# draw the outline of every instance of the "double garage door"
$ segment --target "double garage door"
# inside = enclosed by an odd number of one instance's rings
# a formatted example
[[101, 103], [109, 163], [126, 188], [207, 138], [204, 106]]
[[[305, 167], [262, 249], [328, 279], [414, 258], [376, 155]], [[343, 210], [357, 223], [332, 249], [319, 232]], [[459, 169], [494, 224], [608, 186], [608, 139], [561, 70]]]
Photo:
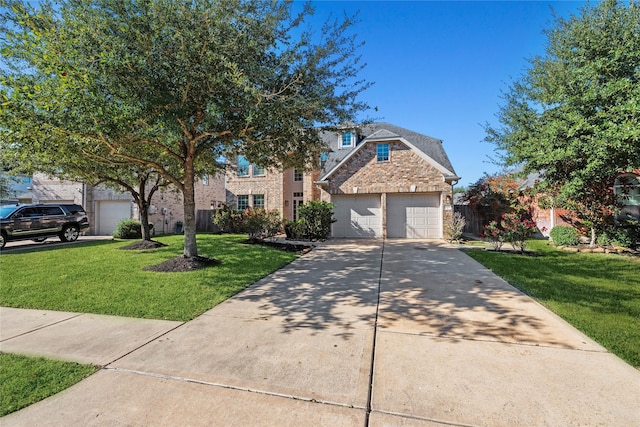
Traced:
[[[442, 238], [442, 228], [440, 202], [439, 194], [402, 193], [398, 194], [386, 194], [386, 225], [388, 238]], [[333, 225], [332, 236], [337, 237], [363, 238], [383, 236], [383, 208], [380, 194], [365, 194], [361, 195], [354, 195], [334, 196], [331, 201], [336, 205], [334, 216], [337, 220]]]

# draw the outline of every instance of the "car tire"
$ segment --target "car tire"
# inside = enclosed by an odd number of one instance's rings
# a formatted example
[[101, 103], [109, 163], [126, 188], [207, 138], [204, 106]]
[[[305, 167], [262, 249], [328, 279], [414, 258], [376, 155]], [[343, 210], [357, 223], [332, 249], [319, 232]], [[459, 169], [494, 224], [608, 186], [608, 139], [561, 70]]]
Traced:
[[0, 232], [0, 249], [4, 248], [4, 247], [6, 243], [6, 237], [3, 231], [1, 234]]
[[69, 225], [64, 227], [59, 237], [64, 242], [72, 242], [78, 239], [79, 235], [79, 227], [76, 225]]

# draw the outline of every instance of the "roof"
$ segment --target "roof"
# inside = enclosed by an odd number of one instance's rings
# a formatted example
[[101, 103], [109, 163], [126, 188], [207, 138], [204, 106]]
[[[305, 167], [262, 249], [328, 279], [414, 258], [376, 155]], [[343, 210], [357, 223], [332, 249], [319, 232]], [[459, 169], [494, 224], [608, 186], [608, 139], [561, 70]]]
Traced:
[[368, 142], [398, 140], [406, 144], [432, 165], [438, 169], [447, 177], [453, 179], [459, 179], [445, 151], [441, 140], [394, 125], [387, 123], [372, 123], [355, 128], [359, 138], [354, 148], [348, 149], [343, 149], [339, 146], [340, 142], [336, 132], [323, 131], [321, 135], [322, 139], [331, 149], [322, 171], [320, 181], [327, 179], [337, 168]]

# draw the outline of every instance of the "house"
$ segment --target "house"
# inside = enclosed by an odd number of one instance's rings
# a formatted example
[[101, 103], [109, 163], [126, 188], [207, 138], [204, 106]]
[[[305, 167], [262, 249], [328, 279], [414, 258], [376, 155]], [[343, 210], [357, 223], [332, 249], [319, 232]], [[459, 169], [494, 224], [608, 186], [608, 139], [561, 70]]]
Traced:
[[259, 165], [251, 164], [241, 156], [234, 160], [236, 166], [227, 173], [226, 186], [226, 202], [240, 209], [260, 207], [279, 210], [285, 219], [296, 220], [299, 205], [313, 199], [327, 201], [335, 205], [334, 215], [336, 220], [332, 228], [332, 237], [411, 238], [445, 238], [446, 225], [453, 217], [452, 185], [459, 180], [449, 160], [440, 140], [387, 123], [375, 123], [361, 126], [345, 127], [339, 132], [322, 132], [321, 136], [328, 149], [318, 158], [318, 168], [310, 172], [291, 169], [282, 171], [266, 170]]
[[[615, 195], [617, 195], [621, 208], [616, 217], [617, 221], [626, 220], [640, 220], [640, 170], [636, 169], [631, 172], [625, 173], [621, 173], [615, 178], [613, 190]], [[539, 199], [545, 199], [544, 195], [538, 195], [522, 201], [528, 204], [532, 218], [543, 235], [548, 237], [552, 228], [559, 225], [564, 225], [573, 226], [578, 219], [575, 213], [563, 208], [551, 206], [545, 206], [550, 203], [541, 204]], [[539, 173], [534, 173], [528, 175], [520, 184], [519, 189], [522, 190], [535, 187], [536, 182], [542, 178]]]
[[[20, 177], [21, 187], [14, 198], [20, 203], [74, 203], [82, 205], [87, 212], [91, 226], [88, 235], [112, 235], [121, 219], [139, 218], [138, 208], [129, 192], [120, 192], [102, 185], [94, 186], [79, 182], [59, 180], [40, 173], [36, 173], [30, 177]], [[149, 211], [149, 220], [154, 226], [154, 234], [164, 234], [182, 231], [180, 225], [184, 223], [184, 217], [181, 193], [172, 188], [154, 193]], [[215, 176], [204, 176], [195, 183], [196, 212], [207, 212], [206, 218], [210, 221], [211, 208], [224, 200], [224, 176], [220, 174]], [[30, 184], [25, 187], [24, 182]]]

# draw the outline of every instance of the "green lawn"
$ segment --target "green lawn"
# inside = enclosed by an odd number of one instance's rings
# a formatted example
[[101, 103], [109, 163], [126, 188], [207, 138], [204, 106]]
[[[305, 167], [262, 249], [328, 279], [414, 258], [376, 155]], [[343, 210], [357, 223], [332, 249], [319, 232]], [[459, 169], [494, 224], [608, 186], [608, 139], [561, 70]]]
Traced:
[[30, 357], [19, 355], [0, 353], [0, 416], [16, 411], [65, 389], [85, 378], [98, 369], [93, 366], [34, 357]]
[[160, 273], [142, 270], [146, 267], [183, 254], [183, 235], [162, 236], [154, 239], [169, 245], [160, 249], [140, 251], [119, 250], [132, 241], [96, 241], [65, 246], [44, 247], [18, 252], [5, 252], [0, 255], [0, 306], [78, 312], [185, 321], [191, 319], [228, 298], [244, 288], [295, 259], [296, 254], [262, 246], [244, 244], [246, 235], [218, 235], [204, 234], [197, 237], [199, 255], [216, 258], [223, 263], [206, 269], [177, 273]]
[[527, 294], [533, 297], [587, 335], [635, 367], [640, 369], [640, 261], [636, 258], [614, 255], [565, 252], [552, 247], [544, 240], [529, 241], [528, 248], [537, 252], [538, 256], [527, 256], [489, 251], [470, 250], [465, 252]]

